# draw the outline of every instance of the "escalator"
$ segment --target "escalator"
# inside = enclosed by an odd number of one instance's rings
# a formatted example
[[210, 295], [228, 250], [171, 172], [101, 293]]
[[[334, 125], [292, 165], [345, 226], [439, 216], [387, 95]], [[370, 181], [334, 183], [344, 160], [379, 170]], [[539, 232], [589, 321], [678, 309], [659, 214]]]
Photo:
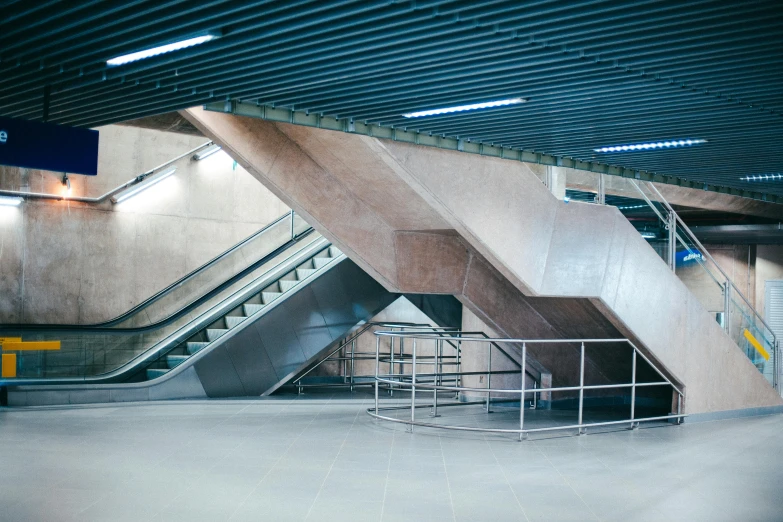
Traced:
[[394, 297], [297, 216], [290, 212], [117, 318], [95, 325], [1, 325], [0, 338], [20, 338], [24, 341], [60, 341], [59, 351], [18, 351], [16, 364], [17, 378], [0, 380], [3, 400], [9, 405], [32, 405], [129, 401], [209, 397], [255, 396], [270, 392], [289, 376], [336, 342], [356, 324], [366, 320], [392, 302]]

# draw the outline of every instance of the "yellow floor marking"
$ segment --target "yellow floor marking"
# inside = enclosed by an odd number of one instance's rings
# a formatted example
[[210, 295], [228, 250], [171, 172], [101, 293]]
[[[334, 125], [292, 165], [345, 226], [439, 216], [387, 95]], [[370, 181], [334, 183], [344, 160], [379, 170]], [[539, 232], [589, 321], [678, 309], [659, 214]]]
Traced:
[[747, 328], [744, 331], [744, 336], [751, 344], [761, 355], [767, 362], [770, 358], [770, 354], [762, 346], [759, 342], [750, 332]]

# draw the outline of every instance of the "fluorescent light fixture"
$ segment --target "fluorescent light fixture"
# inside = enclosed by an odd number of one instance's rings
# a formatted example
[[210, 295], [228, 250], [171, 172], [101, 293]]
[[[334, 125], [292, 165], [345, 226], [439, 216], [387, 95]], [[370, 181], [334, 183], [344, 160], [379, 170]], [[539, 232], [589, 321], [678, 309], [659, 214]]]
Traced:
[[126, 200], [155, 185], [174, 174], [176, 167], [172, 167], [148, 177], [141, 182], [131, 186], [118, 193], [111, 198], [112, 202], [116, 204]]
[[193, 159], [199, 161], [204, 159], [216, 153], [222, 149], [219, 145], [213, 145], [201, 151], [194, 154]]
[[772, 173], [768, 174], [754, 175], [746, 176], [739, 179], [742, 181], [755, 182], [778, 181], [783, 180], [783, 174], [779, 173]]
[[570, 197], [568, 196], [564, 196], [563, 201], [566, 203], [570, 202]]
[[10, 206], [15, 207], [19, 206], [22, 202], [24, 198], [18, 197], [14, 197], [0, 196], [0, 206]]
[[707, 140], [701, 139], [679, 139], [675, 140], [669, 140], [656, 142], [642, 143], [624, 145], [610, 146], [594, 149], [595, 152], [604, 153], [639, 151], [647, 150], [666, 149], [684, 147], [707, 143]]
[[620, 206], [616, 207], [621, 210], [630, 210], [637, 209], [646, 208], [649, 206], [645, 204], [641, 204], [643, 205]]
[[474, 110], [480, 109], [500, 107], [524, 103], [526, 100], [523, 98], [515, 98], [509, 99], [465, 105], [444, 108], [421, 111], [403, 114], [402, 116], [406, 118], [414, 118], [437, 115]]
[[219, 37], [212, 34], [208, 34], [148, 49], [120, 56], [107, 60], [107, 65], [112, 66], [118, 66], [170, 52], [198, 45], [212, 40]]
[[642, 232], [641, 234], [642, 238], [649, 239], [653, 239], [657, 238], [657, 235], [655, 233], [649, 232]]

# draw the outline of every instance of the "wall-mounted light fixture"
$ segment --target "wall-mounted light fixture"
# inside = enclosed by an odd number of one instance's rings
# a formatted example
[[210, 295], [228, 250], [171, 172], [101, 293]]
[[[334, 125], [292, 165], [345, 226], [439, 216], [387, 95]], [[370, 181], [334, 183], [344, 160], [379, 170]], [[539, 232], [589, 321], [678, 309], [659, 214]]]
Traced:
[[111, 199], [112, 202], [116, 204], [126, 200], [159, 183], [174, 174], [176, 170], [176, 167], [171, 167], [162, 171], [161, 171], [146, 178], [140, 182], [130, 186], [114, 195]]
[[8, 206], [15, 207], [19, 206], [22, 202], [24, 198], [17, 197], [0, 196], [0, 206]]
[[71, 194], [71, 183], [67, 173], [63, 173], [62, 183], [65, 188], [67, 196]]
[[221, 146], [214, 144], [200, 151], [193, 155], [193, 160], [199, 161], [204, 159], [218, 152], [222, 149]]

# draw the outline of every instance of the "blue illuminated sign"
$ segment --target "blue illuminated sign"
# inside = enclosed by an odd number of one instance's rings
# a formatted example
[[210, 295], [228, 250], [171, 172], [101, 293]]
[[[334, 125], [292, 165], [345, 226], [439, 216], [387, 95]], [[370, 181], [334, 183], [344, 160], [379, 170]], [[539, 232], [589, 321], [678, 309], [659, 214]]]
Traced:
[[0, 164], [19, 167], [86, 175], [97, 175], [99, 132], [94, 130], [83, 129], [11, 118], [0, 116]]
[[676, 264], [680, 265], [693, 263], [704, 260], [704, 256], [696, 249], [689, 250], [682, 250], [677, 252], [675, 258]]

